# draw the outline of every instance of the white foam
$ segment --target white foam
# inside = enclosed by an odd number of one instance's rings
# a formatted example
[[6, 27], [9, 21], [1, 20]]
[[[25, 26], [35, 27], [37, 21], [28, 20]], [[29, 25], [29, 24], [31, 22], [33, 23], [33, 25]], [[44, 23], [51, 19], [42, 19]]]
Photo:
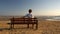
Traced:
[[45, 20], [52, 21], [60, 21], [60, 20], [54, 19], [47, 19]]

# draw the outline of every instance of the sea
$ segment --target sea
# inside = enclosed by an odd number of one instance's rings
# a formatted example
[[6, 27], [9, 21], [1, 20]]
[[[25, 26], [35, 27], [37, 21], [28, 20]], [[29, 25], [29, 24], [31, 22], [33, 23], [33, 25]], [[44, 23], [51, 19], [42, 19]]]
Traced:
[[48, 18], [45, 20], [54, 21], [60, 21], [60, 16], [55, 16], [57, 17]]

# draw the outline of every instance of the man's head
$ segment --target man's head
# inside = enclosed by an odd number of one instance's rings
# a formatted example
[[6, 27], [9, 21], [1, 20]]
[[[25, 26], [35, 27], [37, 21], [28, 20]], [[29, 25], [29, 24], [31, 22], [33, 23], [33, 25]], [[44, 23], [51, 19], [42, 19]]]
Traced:
[[33, 10], [29, 9], [29, 13], [33, 12], [31, 11]]

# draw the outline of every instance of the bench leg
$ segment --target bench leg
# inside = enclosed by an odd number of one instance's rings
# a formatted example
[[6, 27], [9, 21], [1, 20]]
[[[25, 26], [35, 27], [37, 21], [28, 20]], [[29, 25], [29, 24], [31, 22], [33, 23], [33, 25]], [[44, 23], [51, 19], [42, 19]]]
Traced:
[[13, 29], [14, 28], [14, 24], [11, 24], [10, 28]]
[[38, 29], [38, 24], [36, 24], [36, 29]]
[[14, 23], [12, 27], [13, 29], [14, 27]]
[[34, 24], [32, 24], [32, 30], [34, 28]]
[[27, 28], [29, 28], [29, 24], [27, 24]]
[[12, 29], [12, 23], [10, 26], [10, 29]]

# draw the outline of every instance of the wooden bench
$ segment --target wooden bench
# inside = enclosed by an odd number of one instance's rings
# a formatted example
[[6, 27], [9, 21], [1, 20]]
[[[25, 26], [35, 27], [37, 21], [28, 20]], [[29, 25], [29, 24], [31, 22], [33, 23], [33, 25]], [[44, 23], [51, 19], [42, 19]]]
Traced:
[[11, 21], [12, 22], [7, 24], [11, 24], [10, 28], [11, 26], [11, 29], [14, 28], [15, 23], [16, 24], [27, 24], [28, 26], [27, 27], [29, 28], [29, 24], [32, 24], [32, 28], [33, 28], [35, 23], [36, 25], [36, 29], [38, 29], [38, 22], [37, 18], [14, 18], [14, 17], [10, 19]]

